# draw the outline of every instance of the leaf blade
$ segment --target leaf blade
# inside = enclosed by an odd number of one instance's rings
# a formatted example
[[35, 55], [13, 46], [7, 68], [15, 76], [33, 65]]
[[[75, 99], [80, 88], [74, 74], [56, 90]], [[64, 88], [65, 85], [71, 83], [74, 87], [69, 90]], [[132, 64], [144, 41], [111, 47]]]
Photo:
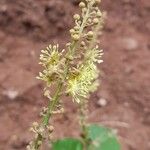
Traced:
[[52, 150], [83, 150], [83, 147], [81, 142], [77, 139], [69, 138], [65, 138], [67, 139], [57, 140], [57, 141], [53, 143], [52, 148]]
[[111, 130], [108, 129], [104, 127], [97, 125], [91, 125], [88, 127], [89, 135], [88, 133], [88, 138], [92, 141], [90, 147], [89, 145], [89, 150], [120, 150], [120, 148], [121, 150], [120, 145], [116, 137], [111, 131]]

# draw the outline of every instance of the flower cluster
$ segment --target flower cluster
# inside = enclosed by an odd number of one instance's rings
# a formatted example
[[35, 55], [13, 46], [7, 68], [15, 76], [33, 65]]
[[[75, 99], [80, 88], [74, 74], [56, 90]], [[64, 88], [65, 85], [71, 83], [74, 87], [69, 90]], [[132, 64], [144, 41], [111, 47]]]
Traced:
[[35, 121], [30, 129], [30, 132], [31, 130], [34, 134], [35, 132], [35, 140], [31, 141], [27, 147], [27, 150], [37, 150], [41, 145], [44, 139], [48, 138], [50, 142], [51, 140], [51, 133], [53, 132], [54, 128], [54, 127], [50, 125], [51, 126], [48, 126], [44, 127], [44, 126], [39, 124], [36, 122]]
[[67, 88], [66, 92], [70, 94], [73, 98], [73, 100], [77, 101], [79, 104], [83, 98], [87, 98], [90, 92], [95, 90], [98, 85], [97, 79], [98, 77], [99, 72], [96, 63], [100, 63], [103, 62], [101, 58], [102, 54], [103, 56], [103, 51], [99, 49], [100, 48], [96, 45], [97, 41], [96, 41], [99, 28], [101, 28], [103, 23], [103, 16], [102, 12], [98, 9], [97, 4], [97, 3], [101, 1], [94, 0], [88, 1], [90, 0], [86, 0], [86, 2], [82, 2], [78, 5], [81, 7], [82, 11], [82, 16], [81, 16], [77, 14], [74, 15], [75, 23], [76, 24], [74, 28], [70, 30], [71, 36], [72, 37], [74, 41], [78, 41], [78, 50], [80, 50], [76, 52], [76, 55], [79, 55], [79, 58], [78, 63], [75, 67], [76, 61], [74, 61], [74, 64], [70, 73], [70, 75], [67, 82]]
[[[40, 59], [40, 63], [43, 67], [43, 71], [39, 73], [39, 75], [37, 78], [45, 82], [46, 84], [44, 90], [44, 94], [49, 100], [48, 106], [44, 108], [42, 112], [40, 113], [42, 117], [42, 123], [38, 124], [37, 123], [33, 125], [32, 130], [35, 134], [35, 137], [26, 149], [31, 150], [38, 150], [40, 147], [44, 139], [51, 135], [51, 129], [53, 128], [48, 128], [49, 120], [52, 115], [58, 113], [62, 113], [64, 110], [60, 104], [60, 97], [64, 94], [71, 95], [72, 99], [81, 105], [83, 110], [81, 113], [84, 117], [85, 108], [86, 104], [85, 98], [86, 100], [91, 92], [95, 91], [99, 83], [98, 80], [99, 73], [98, 69], [97, 64], [102, 62], [102, 58], [103, 52], [97, 45], [97, 38], [99, 34], [99, 30], [103, 27], [103, 20], [104, 14], [99, 10], [98, 5], [102, 0], [84, 0], [84, 2], [80, 2], [79, 6], [81, 9], [81, 15], [77, 14], [74, 15], [75, 25], [70, 31], [71, 37], [71, 41], [66, 44], [66, 49], [64, 54], [64, 50], [60, 51], [58, 45], [49, 45], [46, 49], [41, 51]], [[51, 83], [55, 83], [55, 90], [53, 95], [50, 94], [49, 87], [54, 84]], [[82, 118], [82, 124], [85, 124]]]
[[97, 67], [95, 63], [96, 62], [102, 62], [102, 60], [97, 58], [102, 56], [103, 53], [102, 53], [95, 48], [95, 49], [92, 50], [87, 52], [85, 56], [85, 61], [80, 65], [76, 68], [75, 68], [73, 72], [74, 76], [72, 75], [68, 80], [67, 93], [70, 93], [72, 95], [73, 99], [79, 103], [83, 98], [87, 98], [90, 92], [91, 92], [95, 91], [98, 85], [97, 79], [98, 77], [99, 72]]
[[78, 71], [78, 75], [77, 75], [73, 78], [69, 78], [68, 83], [67, 89], [67, 93], [70, 93], [75, 101], [79, 103], [80, 103], [80, 102], [83, 98], [87, 98], [87, 97], [89, 93], [92, 89], [93, 85], [93, 81], [97, 78], [97, 74], [98, 74], [97, 70], [94, 64], [89, 64], [89, 63], [85, 65], [80, 67], [79, 69], [78, 67], [77, 73]]
[[[97, 6], [98, 3], [100, 3], [100, 0], [85, 0], [85, 2], [80, 2], [79, 6], [80, 6], [82, 12], [81, 17], [79, 14], [75, 14], [73, 18], [74, 18], [75, 22], [75, 24], [74, 28], [70, 30], [71, 35], [72, 39], [76, 41], [80, 40], [85, 37], [85, 33], [82, 37], [82, 33], [84, 29], [85, 31], [85, 27], [93, 26], [98, 24], [102, 21], [101, 16], [102, 18], [102, 14], [101, 12]], [[87, 35], [87, 39], [91, 40], [93, 36], [93, 32], [91, 31], [89, 31]]]
[[40, 57], [40, 61], [39, 65], [40, 63], [44, 68], [43, 72], [39, 72], [39, 76], [37, 78], [46, 82], [48, 87], [49, 86], [50, 86], [52, 82], [56, 80], [57, 78], [58, 80], [59, 75], [62, 71], [61, 68], [62, 62], [63, 60], [61, 58], [63, 50], [62, 52], [59, 52], [59, 46], [57, 45], [51, 46], [53, 45], [49, 45], [45, 50], [41, 50], [42, 55], [41, 53]]

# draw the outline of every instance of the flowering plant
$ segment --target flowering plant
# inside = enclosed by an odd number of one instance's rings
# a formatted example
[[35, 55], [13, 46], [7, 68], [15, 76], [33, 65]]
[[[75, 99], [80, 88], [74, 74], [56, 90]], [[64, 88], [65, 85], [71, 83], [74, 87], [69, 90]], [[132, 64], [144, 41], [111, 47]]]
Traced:
[[[97, 64], [103, 62], [101, 58], [103, 54], [103, 50], [100, 49], [97, 42], [97, 38], [99, 33], [103, 26], [104, 16], [106, 15], [99, 10], [98, 5], [100, 2], [100, 0], [84, 0], [84, 2], [80, 2], [79, 6], [81, 9], [81, 15], [77, 14], [74, 15], [75, 26], [70, 30], [71, 37], [71, 41], [66, 44], [66, 49], [60, 51], [59, 45], [50, 45], [45, 49], [41, 51], [40, 59], [40, 63], [43, 67], [43, 71], [39, 73], [38, 79], [39, 79], [45, 82], [44, 95], [49, 99], [49, 103], [47, 107], [45, 107], [41, 113], [42, 119], [41, 123], [34, 122], [31, 129], [35, 134], [35, 138], [30, 143], [27, 147], [28, 150], [38, 150], [42, 144], [47, 139], [53, 143], [51, 139], [51, 135], [54, 129], [52, 125], [49, 125], [49, 121], [53, 113], [59, 113], [63, 112], [63, 108], [60, 104], [60, 98], [65, 94], [70, 95], [74, 103], [75, 101], [79, 106], [80, 125], [82, 130], [81, 144], [77, 141], [73, 141], [73, 143], [79, 144], [79, 148], [87, 150], [92, 148], [90, 140], [94, 140], [89, 136], [89, 128], [86, 121], [87, 115], [87, 100], [91, 92], [95, 91], [99, 83], [98, 79], [99, 73], [97, 66]], [[53, 96], [48, 89], [52, 86], [56, 86], [55, 94], [54, 92]], [[59, 150], [57, 141], [56, 143], [52, 144], [52, 150]], [[72, 150], [74, 149], [66, 149], [67, 150]]]

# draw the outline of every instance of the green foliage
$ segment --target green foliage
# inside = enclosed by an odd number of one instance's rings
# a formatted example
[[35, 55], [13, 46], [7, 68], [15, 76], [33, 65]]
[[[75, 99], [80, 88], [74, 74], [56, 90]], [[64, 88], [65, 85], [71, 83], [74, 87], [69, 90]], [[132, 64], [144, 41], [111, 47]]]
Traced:
[[83, 150], [83, 145], [82, 144], [78, 139], [66, 138], [67, 139], [57, 140], [57, 141], [53, 143], [52, 148], [52, 150]]
[[[120, 145], [116, 137], [116, 135], [114, 135], [110, 129], [97, 125], [90, 125], [88, 128], [88, 137], [90, 141], [90, 143], [87, 149], [90, 150], [120, 150]], [[67, 138], [68, 139], [57, 140], [57, 141], [53, 143], [52, 150], [83, 150], [83, 146], [81, 141], [77, 139]]]
[[88, 135], [88, 136], [91, 141], [91, 145], [89, 146], [89, 150], [120, 150], [120, 145], [116, 137], [112, 132], [111, 130], [101, 126], [97, 125], [92, 125], [88, 127], [89, 134]]

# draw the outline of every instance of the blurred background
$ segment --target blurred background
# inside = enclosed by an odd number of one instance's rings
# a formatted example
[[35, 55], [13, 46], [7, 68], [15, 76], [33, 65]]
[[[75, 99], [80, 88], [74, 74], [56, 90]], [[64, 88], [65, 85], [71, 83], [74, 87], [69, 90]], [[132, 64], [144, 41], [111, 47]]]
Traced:
[[[47, 101], [42, 96], [43, 83], [35, 79], [41, 69], [38, 62], [40, 50], [44, 48], [51, 43], [59, 43], [63, 48], [70, 37], [68, 31], [73, 25], [72, 17], [74, 12], [78, 12], [78, 6], [79, 0], [0, 0], [0, 150], [24, 150], [32, 135], [29, 131], [32, 122], [40, 119], [39, 114], [41, 107], [46, 105]], [[89, 121], [105, 125], [114, 129], [122, 145], [122, 150], [150, 150], [150, 60], [150, 0], [103, 0], [101, 8], [107, 12], [107, 17], [103, 34], [99, 40], [101, 46], [104, 50], [105, 54], [103, 58], [105, 62], [99, 67], [101, 70], [101, 85], [98, 90], [91, 96], [89, 104]], [[63, 102], [66, 109], [65, 113], [54, 117], [52, 121], [55, 125], [54, 137], [60, 138], [66, 136], [79, 136], [76, 113], [76, 109], [70, 99]]]

